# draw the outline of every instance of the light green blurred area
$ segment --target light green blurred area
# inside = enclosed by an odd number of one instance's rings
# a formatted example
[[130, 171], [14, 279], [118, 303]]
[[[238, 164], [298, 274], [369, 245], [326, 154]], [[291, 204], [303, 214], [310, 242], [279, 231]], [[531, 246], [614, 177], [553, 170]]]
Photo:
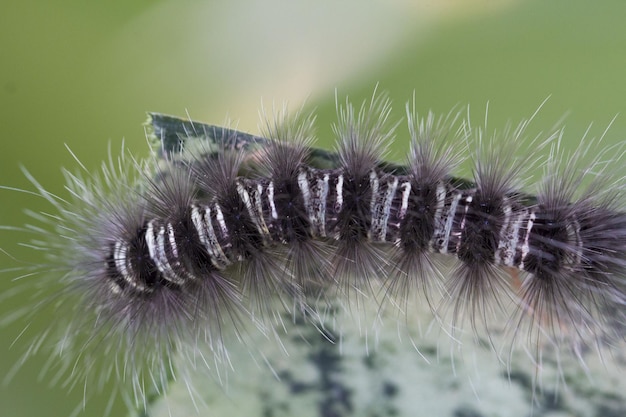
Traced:
[[[592, 120], [594, 134], [601, 134], [612, 118], [626, 110], [626, 32], [623, 28], [626, 3], [619, 0], [592, 3], [582, 0], [526, 1], [473, 1], [415, 2], [405, 1], [231, 2], [119, 1], [100, 3], [63, 0], [50, 2], [28, 0], [0, 5], [0, 144], [0, 184], [20, 188], [33, 189], [18, 167], [23, 164], [50, 192], [64, 196], [60, 166], [77, 167], [64, 142], [88, 169], [95, 169], [106, 156], [109, 143], [115, 155], [123, 145], [140, 157], [148, 154], [142, 124], [147, 110], [170, 113], [220, 124], [231, 118], [239, 129], [258, 133], [258, 108], [287, 101], [296, 109], [307, 98], [307, 107], [318, 107], [319, 146], [330, 147], [334, 142], [329, 124], [335, 117], [335, 88], [341, 101], [347, 95], [357, 102], [371, 95], [375, 86], [389, 92], [395, 103], [394, 117], [403, 118], [404, 104], [415, 93], [418, 110], [445, 113], [456, 105], [470, 104], [475, 123], [482, 123], [485, 105], [489, 102], [489, 126], [501, 129], [509, 118], [515, 122], [532, 114], [546, 97], [551, 96], [530, 130], [535, 133], [546, 129], [568, 112], [565, 147], [573, 149]], [[50, 387], [50, 378], [37, 376], [46, 358], [36, 356], [0, 390], [0, 416], [68, 416], [82, 400], [83, 386], [68, 392], [60, 382]], [[43, 317], [13, 343], [27, 323], [22, 321], [0, 327], [0, 376], [6, 374], [28, 345], [28, 338], [58, 317]], [[0, 189], [0, 225], [19, 226], [29, 221], [23, 209], [48, 210], [39, 198]], [[0, 269], [41, 261], [37, 254], [16, 244], [32, 238], [25, 234], [1, 230], [0, 246], [20, 262], [0, 253]], [[28, 294], [0, 298], [0, 320], [28, 303]], [[609, 133], [607, 144], [626, 138], [626, 116], [619, 116]], [[84, 416], [101, 416], [109, 395], [103, 394], [88, 403]], [[6, 295], [14, 288], [13, 273], [0, 274], [0, 290]], [[398, 132], [396, 157], [409, 145], [403, 125]], [[123, 405], [115, 401], [111, 415], [123, 415]]]

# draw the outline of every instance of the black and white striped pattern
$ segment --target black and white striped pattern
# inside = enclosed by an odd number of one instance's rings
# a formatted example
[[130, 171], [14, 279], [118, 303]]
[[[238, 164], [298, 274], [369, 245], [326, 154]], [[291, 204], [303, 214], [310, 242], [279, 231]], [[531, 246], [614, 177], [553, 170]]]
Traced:
[[[408, 175], [396, 175], [372, 169], [360, 188], [367, 190], [358, 194], [346, 187], [346, 173], [344, 169], [327, 170], [302, 167], [291, 181], [295, 185], [288, 193], [282, 189], [279, 198], [272, 178], [248, 179], [238, 177], [233, 185], [241, 212], [235, 213], [221, 206], [218, 201], [198, 202], [183, 210], [184, 218], [149, 220], [140, 228], [134, 241], [117, 240], [111, 248], [108, 274], [115, 292], [130, 286], [137, 293], [148, 293], [158, 284], [175, 290], [189, 281], [201, 279], [194, 271], [204, 269], [224, 270], [235, 263], [246, 261], [246, 253], [237, 249], [252, 243], [260, 250], [265, 246], [288, 245], [296, 238], [335, 241], [354, 238], [353, 233], [360, 232], [370, 242], [406, 247], [409, 238], [416, 247], [428, 248], [433, 253], [455, 255], [464, 262], [490, 264], [516, 268], [531, 273], [567, 273], [586, 269], [584, 253], [591, 250], [590, 243], [582, 240], [581, 221], [574, 216], [558, 221], [539, 204], [523, 205], [515, 195], [503, 196], [496, 200], [484, 200], [478, 188], [459, 188], [453, 179], [444, 179], [431, 186], [433, 199], [429, 201], [421, 197], [424, 190], [415, 187], [415, 179]], [[185, 253], [179, 247], [179, 240], [198, 242], [196, 254]], [[356, 229], [346, 234], [339, 221], [341, 217], [353, 219]], [[425, 230], [422, 234], [406, 234], [415, 230]], [[193, 265], [207, 261], [210, 265]], [[138, 248], [143, 248], [143, 253], [137, 255]], [[139, 257], [144, 262], [132, 262]]]

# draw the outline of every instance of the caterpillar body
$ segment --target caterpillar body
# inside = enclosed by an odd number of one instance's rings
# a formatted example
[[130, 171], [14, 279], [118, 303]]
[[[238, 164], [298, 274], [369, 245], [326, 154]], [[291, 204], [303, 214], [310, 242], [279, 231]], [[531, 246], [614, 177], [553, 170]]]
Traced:
[[[378, 308], [412, 302], [411, 297], [422, 297], [442, 325], [451, 305], [451, 336], [467, 318], [474, 329], [504, 320], [515, 339], [526, 328], [538, 357], [546, 344], [571, 349], [578, 357], [586, 349], [619, 343], [623, 340], [626, 258], [626, 212], [622, 201], [623, 185], [611, 180], [602, 152], [585, 170], [578, 172], [575, 153], [564, 167], [558, 154], [559, 131], [539, 145], [552, 147], [544, 178], [536, 193], [525, 192], [519, 181], [531, 161], [502, 150], [524, 136], [526, 123], [488, 141], [457, 114], [419, 119], [407, 105], [411, 148], [406, 166], [381, 159], [397, 125], [389, 124], [390, 103], [384, 96], [374, 97], [357, 110], [348, 102], [340, 110], [335, 131], [340, 143], [336, 153], [312, 148], [313, 117], [281, 115], [269, 123], [263, 137], [157, 114], [150, 114], [149, 127], [159, 155], [145, 163], [108, 162], [100, 175], [79, 176], [68, 173], [68, 188], [75, 201], [67, 203], [38, 186], [38, 192], [59, 210], [44, 247], [63, 272], [61, 280], [75, 317], [65, 330], [63, 352], [73, 343], [79, 358], [64, 356], [61, 366], [88, 378], [103, 354], [124, 367], [110, 365], [98, 378], [130, 379], [136, 402], [146, 402], [146, 384], [161, 391], [174, 376], [170, 356], [206, 357], [200, 347], [214, 355], [215, 364], [230, 364], [228, 332], [241, 339], [248, 322], [267, 337], [289, 328], [287, 316], [300, 325], [299, 317], [325, 336], [338, 300], [372, 296]], [[479, 137], [472, 181], [452, 175], [463, 154], [459, 149], [473, 137]], [[452, 270], [440, 270], [438, 255], [457, 259]], [[591, 177], [590, 185], [581, 192], [578, 182]], [[68, 336], [82, 332], [85, 338]], [[488, 333], [489, 344], [498, 349]], [[513, 305], [513, 316], [505, 316]]]

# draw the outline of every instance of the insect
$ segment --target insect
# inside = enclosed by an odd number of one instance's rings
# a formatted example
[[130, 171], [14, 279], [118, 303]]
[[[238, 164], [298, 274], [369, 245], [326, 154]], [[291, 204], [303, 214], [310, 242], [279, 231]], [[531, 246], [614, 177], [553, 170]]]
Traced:
[[[419, 297], [454, 340], [466, 320], [476, 336], [483, 330], [494, 353], [501, 349], [490, 330], [491, 321], [503, 322], [514, 343], [526, 337], [526, 348], [539, 358], [546, 345], [568, 348], [576, 353], [623, 340], [626, 251], [626, 217], [621, 184], [611, 183], [607, 153], [600, 153], [585, 171], [577, 164], [578, 152], [565, 163], [558, 153], [558, 131], [537, 145], [551, 148], [543, 181], [532, 193], [519, 184], [533, 157], [519, 158], [506, 148], [525, 136], [525, 122], [493, 139], [455, 112], [438, 120], [432, 115], [420, 119], [407, 107], [411, 148], [405, 165], [386, 162], [382, 157], [398, 126], [389, 120], [391, 105], [384, 95], [375, 95], [358, 109], [348, 102], [338, 108], [336, 152], [313, 148], [313, 116], [280, 114], [267, 122], [265, 134], [258, 136], [153, 113], [148, 120], [156, 156], [144, 161], [111, 158], [100, 173], [66, 174], [71, 202], [50, 194], [33, 179], [38, 192], [56, 208], [57, 214], [40, 220], [52, 227], [40, 234], [65, 287], [53, 308], [70, 309], [75, 318], [63, 329], [60, 370], [75, 373], [73, 377], [128, 380], [136, 401], [145, 407], [147, 392], [163, 390], [177, 374], [172, 356], [217, 369], [231, 366], [233, 345], [257, 331], [283, 351], [281, 334], [303, 323], [328, 341], [336, 341], [329, 325], [341, 310], [359, 309], [369, 298], [378, 307], [369, 313], [376, 323], [389, 308], [404, 311]], [[473, 137], [479, 150], [474, 154], [474, 177], [468, 181], [453, 175]], [[592, 182], [582, 191], [577, 187], [584, 178]], [[447, 269], [440, 267], [440, 258], [453, 264]]]

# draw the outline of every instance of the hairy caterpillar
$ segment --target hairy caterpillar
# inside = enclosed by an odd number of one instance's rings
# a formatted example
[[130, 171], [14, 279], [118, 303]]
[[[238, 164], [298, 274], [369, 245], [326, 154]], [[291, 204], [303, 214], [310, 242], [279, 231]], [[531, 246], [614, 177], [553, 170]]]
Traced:
[[[339, 141], [337, 153], [313, 149], [313, 118], [298, 114], [290, 120], [285, 113], [269, 122], [263, 137], [154, 114], [150, 118], [160, 155], [146, 162], [110, 160], [100, 174], [67, 175], [72, 202], [66, 202], [37, 186], [38, 192], [57, 208], [56, 216], [41, 221], [55, 223], [44, 244], [62, 275], [64, 303], [53, 307], [72, 309], [75, 319], [63, 331], [59, 371], [73, 370], [75, 382], [85, 378], [129, 380], [135, 401], [143, 406], [150, 391], [164, 389], [177, 372], [169, 357], [185, 355], [190, 363], [206, 362], [209, 368], [229, 367], [239, 338], [250, 351], [255, 349], [245, 334], [259, 331], [281, 352], [281, 334], [304, 324], [327, 339], [334, 339], [329, 328], [338, 311], [362, 308], [362, 296], [375, 299], [374, 320], [393, 302], [403, 311], [412, 298], [423, 297], [442, 325], [449, 312], [452, 338], [467, 318], [477, 335], [486, 326], [488, 342], [496, 351], [502, 347], [492, 340], [491, 321], [505, 321], [515, 341], [524, 329], [531, 336], [523, 343], [529, 351], [541, 351], [545, 345], [565, 346], [581, 356], [586, 349], [618, 343], [623, 339], [624, 271], [626, 264], [626, 222], [621, 183], [611, 181], [603, 152], [582, 172], [574, 154], [563, 167], [558, 150], [558, 132], [539, 145], [552, 147], [543, 182], [533, 194], [523, 189], [519, 182], [531, 160], [503, 150], [523, 138], [526, 123], [490, 140], [455, 113], [437, 120], [432, 114], [422, 120], [408, 110], [409, 131], [412, 144], [406, 166], [386, 162], [381, 158], [397, 126], [389, 122], [390, 102], [380, 95], [356, 109], [349, 103], [338, 109], [339, 121], [334, 129]], [[478, 140], [472, 181], [452, 176], [462, 154], [458, 149], [473, 138]], [[455, 262], [451, 270], [440, 269], [438, 254]], [[510, 268], [520, 272], [519, 282], [509, 276]], [[578, 190], [581, 179], [591, 179], [585, 190]], [[322, 410], [319, 415], [338, 415]], [[346, 308], [355, 299], [358, 306]]]

